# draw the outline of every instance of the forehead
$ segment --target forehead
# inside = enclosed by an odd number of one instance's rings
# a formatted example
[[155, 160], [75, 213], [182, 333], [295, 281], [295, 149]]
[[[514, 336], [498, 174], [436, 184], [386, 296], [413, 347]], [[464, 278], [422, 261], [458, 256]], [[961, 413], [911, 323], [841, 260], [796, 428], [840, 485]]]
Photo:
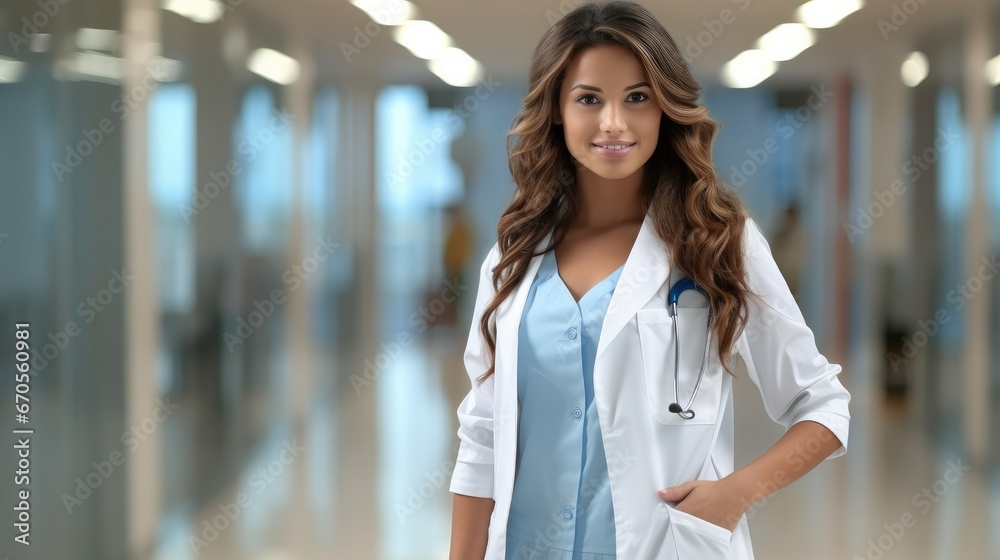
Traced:
[[621, 88], [646, 79], [645, 72], [643, 67], [636, 56], [626, 47], [619, 45], [601, 45], [587, 48], [575, 54], [568, 64], [562, 87], [564, 91], [580, 83], [595, 86], [607, 90], [604, 86]]

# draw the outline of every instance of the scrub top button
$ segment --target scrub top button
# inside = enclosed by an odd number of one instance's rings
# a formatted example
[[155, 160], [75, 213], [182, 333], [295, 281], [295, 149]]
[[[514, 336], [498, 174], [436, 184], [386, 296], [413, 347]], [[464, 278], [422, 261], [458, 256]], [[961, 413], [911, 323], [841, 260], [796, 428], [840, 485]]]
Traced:
[[578, 407], [577, 407], [573, 409], [572, 415], [575, 420], [580, 420], [582, 417], [582, 410]]
[[567, 335], [570, 340], [575, 340], [577, 337], [577, 329], [575, 328], [571, 328], [567, 331]]
[[574, 514], [573, 512], [574, 508], [572, 505], [568, 504], [564, 507], [563, 517], [567, 520], [571, 520], [573, 518]]

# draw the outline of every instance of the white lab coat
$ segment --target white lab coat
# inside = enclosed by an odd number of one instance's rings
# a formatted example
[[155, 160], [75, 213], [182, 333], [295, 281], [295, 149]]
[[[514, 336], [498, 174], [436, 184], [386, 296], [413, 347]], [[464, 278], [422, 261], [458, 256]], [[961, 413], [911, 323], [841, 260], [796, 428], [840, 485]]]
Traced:
[[[647, 213], [620, 277], [604, 320], [594, 367], [594, 393], [608, 465], [615, 520], [618, 559], [747, 560], [754, 558], [745, 514], [733, 532], [669, 506], [655, 492], [693, 479], [718, 480], [734, 471], [734, 441], [731, 379], [712, 350], [708, 369], [692, 408], [697, 415], [688, 421], [667, 410], [673, 398], [673, 332], [665, 301], [667, 290], [684, 274], [674, 269]], [[496, 372], [480, 387], [473, 380], [487, 370], [488, 350], [478, 328], [483, 309], [493, 295], [491, 270], [499, 260], [499, 246], [495, 244], [482, 265], [475, 308], [464, 358], [472, 388], [458, 409], [460, 447], [450, 485], [450, 492], [495, 499], [485, 560], [504, 560], [507, 522], [515, 473], [519, 411], [516, 375], [518, 328], [525, 300], [542, 257], [534, 256], [518, 288], [499, 308], [491, 324], [497, 343]], [[750, 288], [768, 304], [764, 307], [751, 300], [749, 322], [729, 358], [739, 353], [762, 396], [767, 415], [785, 428], [809, 419], [828, 427], [843, 444], [830, 458], [845, 454], [848, 437], [850, 396], [838, 379], [841, 366], [829, 363], [817, 349], [815, 340], [772, 257], [767, 242], [752, 219], [747, 221], [744, 239]], [[681, 347], [680, 404], [687, 405], [704, 351], [707, 311], [703, 297], [690, 290], [682, 295], [679, 304]], [[551, 231], [537, 248], [547, 244]], [[535, 535], [541, 545], [545, 536]]]

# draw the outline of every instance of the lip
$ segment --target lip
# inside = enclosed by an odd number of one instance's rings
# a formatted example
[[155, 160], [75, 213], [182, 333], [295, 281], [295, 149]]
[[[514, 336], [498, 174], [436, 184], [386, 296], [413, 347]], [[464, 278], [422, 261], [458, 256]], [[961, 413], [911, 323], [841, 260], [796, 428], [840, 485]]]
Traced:
[[[633, 149], [636, 143], [634, 142], [630, 143], [622, 142], [620, 143], [629, 145], [627, 147], [617, 150], [606, 148], [596, 144], [591, 144], [597, 153], [603, 156], [614, 159], [618, 159], [626, 157]], [[611, 144], [616, 142], [607, 142]]]

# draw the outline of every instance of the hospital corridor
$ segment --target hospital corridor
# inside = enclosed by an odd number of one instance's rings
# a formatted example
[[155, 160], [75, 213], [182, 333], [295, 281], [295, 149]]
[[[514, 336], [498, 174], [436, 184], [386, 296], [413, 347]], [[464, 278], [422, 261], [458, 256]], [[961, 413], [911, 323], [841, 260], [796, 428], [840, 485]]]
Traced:
[[[512, 126], [528, 100], [550, 109], [559, 100], [529, 95], [530, 70], [540, 39], [585, 0], [482, 2], [424, 0], [0, 0], [0, 409], [7, 435], [0, 457], [4, 560], [445, 560], [452, 544], [453, 475], [479, 460], [459, 435], [461, 421], [494, 427], [471, 413], [494, 408], [473, 396], [466, 350], [481, 328], [474, 318], [483, 268], [517, 188], [508, 158]], [[735, 361], [730, 415], [719, 425], [732, 427], [734, 468], [750, 464], [785, 434], [773, 392], [789, 389], [775, 372], [803, 366], [827, 367], [850, 395], [847, 450], [773, 493], [766, 480], [745, 515], [757, 560], [1000, 560], [1000, 48], [1000, 2], [989, 0], [730, 0], [641, 2], [670, 35], [700, 89], [697, 100], [718, 125], [709, 154], [719, 182], [735, 193], [767, 242], [764, 266], [775, 266], [794, 305], [747, 325], [752, 337], [804, 319], [822, 356], [793, 352], [751, 372], [743, 359]], [[645, 373], [604, 365], [592, 377], [640, 380], [622, 389], [683, 391], [631, 402], [616, 422], [637, 413], [656, 430], [691, 430], [657, 404], [684, 400], [698, 370], [687, 366], [651, 382], [647, 357]], [[607, 335], [620, 292], [616, 287], [601, 343], [644, 334], [642, 316], [661, 326], [675, 319], [654, 289]], [[581, 409], [554, 399], [534, 403], [534, 413], [581, 420]], [[679, 447], [654, 458], [655, 467], [694, 461]], [[496, 450], [515, 449], [500, 429], [515, 408], [496, 413]], [[784, 459], [791, 466], [813, 458], [817, 449], [802, 445]], [[622, 267], [622, 280], [645, 271], [634, 254]], [[575, 348], [587, 348], [583, 327], [566, 331]], [[834, 397], [803, 392], [789, 407]], [[613, 454], [607, 437], [608, 465], [646, 455]], [[522, 131], [549, 126], [544, 118], [522, 123]], [[709, 376], [706, 392], [730, 386]], [[628, 145], [612, 158], [635, 158]], [[808, 418], [836, 424], [832, 413]], [[576, 303], [598, 301], [599, 289]], [[538, 347], [566, 348], [547, 338]]]

